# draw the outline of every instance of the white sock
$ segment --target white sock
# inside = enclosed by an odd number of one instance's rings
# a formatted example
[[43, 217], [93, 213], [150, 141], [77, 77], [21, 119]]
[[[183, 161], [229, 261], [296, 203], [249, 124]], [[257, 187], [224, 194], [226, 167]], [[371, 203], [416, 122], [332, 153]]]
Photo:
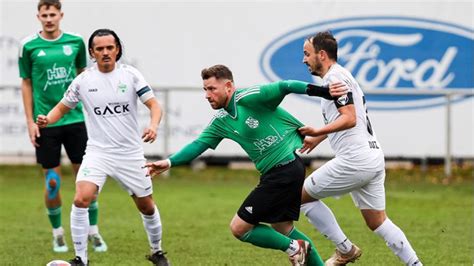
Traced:
[[53, 237], [56, 238], [57, 236], [64, 235], [64, 230], [62, 226], [58, 228], [54, 228], [52, 229]]
[[294, 255], [298, 252], [300, 247], [298, 241], [296, 240], [291, 239], [290, 245], [286, 251], [285, 251], [289, 256], [293, 256]]
[[158, 209], [155, 204], [155, 210], [154, 214], [150, 215], [145, 215], [141, 213], [142, 218], [145, 230], [147, 234], [152, 253], [154, 253], [160, 250], [162, 250], [161, 246], [162, 228], [161, 220], [160, 215]]
[[392, 221], [387, 217], [383, 223], [376, 229], [373, 231], [378, 235], [384, 239], [387, 245], [392, 251], [396, 255], [407, 265], [422, 265], [417, 256], [414, 250], [411, 246], [405, 235], [399, 227], [392, 223]]
[[91, 225], [90, 224], [89, 229], [88, 235], [93, 236], [91, 235], [95, 235], [99, 233], [98, 225]]
[[346, 236], [342, 230], [339, 226], [333, 213], [321, 200], [311, 202], [301, 205], [301, 209], [312, 225], [328, 239], [332, 241], [338, 250], [343, 253], [347, 253], [351, 251], [352, 247], [352, 243]]
[[71, 212], [71, 231], [72, 239], [74, 244], [75, 254], [80, 257], [84, 263], [88, 263], [87, 250], [87, 240], [89, 227], [88, 208], [79, 208], [74, 205], [73, 204]]

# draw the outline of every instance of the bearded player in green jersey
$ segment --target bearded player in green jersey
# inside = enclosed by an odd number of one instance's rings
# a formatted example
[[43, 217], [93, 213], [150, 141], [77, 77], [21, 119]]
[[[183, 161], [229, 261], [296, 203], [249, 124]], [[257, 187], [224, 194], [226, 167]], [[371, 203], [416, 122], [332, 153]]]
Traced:
[[[61, 173], [60, 168], [61, 146], [63, 144], [65, 148], [75, 174], [79, 169], [87, 142], [87, 135], [81, 106], [66, 115], [56, 123], [40, 130], [33, 119], [39, 115], [48, 113], [62, 98], [70, 83], [86, 66], [86, 53], [83, 38], [77, 35], [61, 31], [60, 22], [63, 17], [60, 0], [40, 0], [38, 4], [38, 12], [37, 17], [42, 26], [42, 30], [24, 39], [21, 46], [19, 56], [19, 70], [22, 81], [22, 95], [30, 140], [36, 150], [37, 161], [42, 167], [46, 179], [45, 202], [49, 219], [53, 228], [53, 251], [58, 252], [67, 252], [68, 248], [64, 238], [64, 232], [61, 222], [61, 200], [60, 191]], [[103, 252], [107, 250], [107, 246], [100, 235], [98, 229], [98, 204], [94, 201], [89, 209], [89, 220], [90, 224], [89, 237], [96, 252]]]
[[[298, 81], [283, 81], [242, 89], [235, 89], [232, 72], [224, 65], [216, 65], [203, 70], [201, 74], [207, 99], [213, 109], [219, 109], [213, 119], [196, 140], [186, 146], [168, 159], [146, 164], [151, 175], [159, 174], [171, 167], [188, 163], [209, 148], [214, 149], [225, 138], [235, 141], [244, 149], [261, 174], [259, 184], [247, 197], [232, 220], [230, 226], [232, 234], [240, 240], [260, 247], [281, 250], [287, 253], [293, 265], [323, 265], [323, 261], [309, 238], [294, 227], [293, 222], [299, 219], [301, 190], [305, 176], [305, 167], [302, 161], [294, 152], [302, 146], [302, 138], [297, 129], [304, 125], [278, 105], [288, 93], [308, 94], [332, 99], [329, 93], [329, 89]], [[337, 83], [331, 87], [338, 88]]]

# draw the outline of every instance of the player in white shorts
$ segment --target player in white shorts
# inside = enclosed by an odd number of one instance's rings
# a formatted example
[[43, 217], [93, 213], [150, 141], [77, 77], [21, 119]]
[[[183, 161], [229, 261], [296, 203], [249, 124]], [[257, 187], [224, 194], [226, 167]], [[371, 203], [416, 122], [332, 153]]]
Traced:
[[[320, 199], [331, 196], [337, 196], [350, 193], [355, 204], [360, 210], [368, 227], [385, 240], [389, 248], [407, 265], [422, 265], [415, 252], [404, 234], [387, 216], [385, 212], [385, 192], [384, 188], [385, 170], [384, 155], [373, 130], [366, 110], [364, 94], [352, 74], [337, 63], [337, 42], [330, 32], [320, 32], [306, 40], [303, 47], [304, 53], [303, 61], [308, 67], [311, 74], [321, 77], [325, 86], [330, 83], [341, 82], [345, 84], [347, 91], [343, 95], [332, 100], [321, 99], [321, 105], [325, 126], [318, 128], [307, 126], [300, 128], [300, 133], [306, 136], [301, 153], [310, 152], [320, 143], [327, 138], [336, 154], [335, 158], [331, 160], [315, 171], [305, 181], [302, 193], [302, 209], [309, 220], [319, 231], [336, 245], [336, 253], [326, 261], [326, 265], [344, 265], [350, 262], [354, 262], [363, 252], [347, 238], [337, 223], [333, 213]], [[331, 91], [331, 96], [337, 93]]]
[[[71, 229], [76, 257], [70, 261], [71, 265], [88, 265], [87, 250], [88, 214], [87, 210], [93, 197], [101, 191], [105, 183], [107, 175], [113, 177], [131, 196], [141, 214], [151, 249], [151, 255], [147, 257], [155, 265], [169, 265], [161, 246], [162, 227], [160, 215], [152, 197], [153, 192], [151, 178], [147, 173], [147, 169], [143, 168], [145, 161], [141, 140], [152, 143], [156, 138], [156, 131], [161, 119], [161, 109], [152, 91], [140, 72], [131, 66], [117, 63], [122, 54], [122, 46], [119, 38], [116, 33], [108, 29], [99, 29], [94, 32], [89, 39], [89, 54], [97, 62], [75, 78], [64, 95], [63, 99], [49, 112], [47, 116], [39, 115], [36, 123], [41, 127], [55, 123], [59, 118], [82, 102], [87, 114], [86, 122], [88, 137], [86, 153], [76, 179], [76, 192], [71, 213]], [[137, 102], [138, 98], [150, 111], [150, 123], [141, 136], [137, 120]]]

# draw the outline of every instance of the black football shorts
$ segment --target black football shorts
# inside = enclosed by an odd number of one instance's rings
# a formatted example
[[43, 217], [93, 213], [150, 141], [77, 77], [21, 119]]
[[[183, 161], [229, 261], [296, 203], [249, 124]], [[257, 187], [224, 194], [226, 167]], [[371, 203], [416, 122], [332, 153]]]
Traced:
[[37, 140], [37, 142], [40, 146], [36, 148], [36, 153], [37, 163], [42, 165], [43, 169], [48, 169], [56, 167], [60, 165], [61, 151], [61, 146], [64, 145], [67, 154], [72, 164], [80, 164], [84, 155], [87, 141], [87, 133], [84, 121], [80, 122], [62, 126], [52, 127], [40, 129], [40, 136]]
[[274, 167], [260, 177], [260, 182], [254, 190], [249, 194], [240, 207], [237, 213], [240, 218], [251, 224], [258, 224], [259, 222], [272, 223], [291, 221], [297, 221], [299, 217], [301, 201], [301, 192], [305, 177], [305, 167], [303, 161], [295, 154], [296, 159], [289, 163], [282, 165], [278, 165]]

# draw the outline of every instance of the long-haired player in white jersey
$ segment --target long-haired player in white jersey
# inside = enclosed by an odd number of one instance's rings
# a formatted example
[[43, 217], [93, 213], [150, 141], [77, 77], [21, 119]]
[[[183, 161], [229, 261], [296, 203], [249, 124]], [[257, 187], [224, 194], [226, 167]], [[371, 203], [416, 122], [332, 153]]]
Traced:
[[320, 199], [332, 196], [337, 196], [350, 193], [355, 204], [360, 210], [369, 228], [384, 239], [390, 249], [407, 265], [422, 265], [415, 252], [404, 234], [387, 216], [385, 210], [385, 192], [384, 188], [385, 172], [384, 156], [381, 147], [378, 142], [367, 113], [364, 94], [351, 73], [337, 63], [337, 41], [330, 32], [326, 31], [310, 37], [305, 41], [303, 62], [307, 65], [311, 74], [321, 77], [324, 85], [335, 82], [344, 82], [347, 88], [347, 94], [331, 100], [321, 99], [321, 105], [325, 126], [318, 128], [307, 126], [300, 128], [300, 132], [306, 136], [301, 152], [309, 153], [320, 143], [327, 138], [336, 154], [334, 158], [312, 173], [305, 181], [302, 193], [302, 209], [309, 220], [319, 231], [336, 245], [336, 253], [326, 261], [326, 265], [344, 265], [350, 262], [354, 262], [362, 254], [361, 250], [348, 239], [342, 231], [330, 209]]
[[[151, 89], [140, 72], [131, 66], [117, 63], [122, 54], [122, 46], [119, 38], [114, 31], [107, 29], [99, 29], [94, 32], [89, 39], [89, 54], [97, 62], [75, 78], [64, 95], [63, 99], [49, 112], [47, 116], [39, 115], [37, 119], [38, 126], [42, 128], [56, 121], [79, 103], [82, 102], [87, 114], [86, 122], [88, 137], [86, 153], [76, 178], [76, 191], [71, 213], [71, 229], [76, 257], [70, 261], [71, 265], [88, 265], [87, 251], [88, 213], [88, 208], [91, 201], [102, 189], [108, 175], [112, 177], [131, 195], [141, 215], [151, 249], [151, 255], [147, 257], [155, 265], [169, 265], [161, 246], [162, 227], [160, 215], [152, 197], [152, 186], [151, 177], [147, 175], [147, 169], [142, 168], [145, 164], [144, 154], [141, 141], [152, 143], [156, 138], [156, 133], [162, 114], [161, 109]], [[140, 135], [137, 119], [137, 102], [138, 98], [150, 111], [150, 123]]]

